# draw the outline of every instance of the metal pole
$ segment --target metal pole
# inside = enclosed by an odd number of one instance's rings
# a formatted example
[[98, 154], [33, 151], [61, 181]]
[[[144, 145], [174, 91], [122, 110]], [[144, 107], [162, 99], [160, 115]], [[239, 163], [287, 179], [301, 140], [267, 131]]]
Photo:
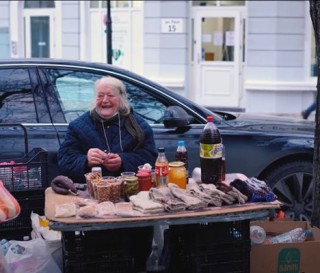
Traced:
[[107, 30], [107, 62], [108, 64], [112, 64], [112, 26], [111, 15], [111, 11], [110, 0], [107, 0], [107, 20], [106, 24]]

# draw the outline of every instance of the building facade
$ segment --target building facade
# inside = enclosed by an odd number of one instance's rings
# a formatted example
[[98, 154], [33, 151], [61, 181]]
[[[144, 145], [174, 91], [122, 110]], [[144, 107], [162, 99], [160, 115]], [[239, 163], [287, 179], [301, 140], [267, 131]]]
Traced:
[[314, 40], [309, 12], [309, 1], [111, 1], [111, 30], [107, 30], [107, 1], [0, 1], [0, 58], [40, 57], [51, 58], [61, 58], [101, 62], [107, 62], [107, 32], [112, 31], [112, 64], [128, 69], [156, 81], [202, 105], [212, 108], [251, 112], [280, 113], [299, 113], [314, 101], [316, 90], [316, 64]]

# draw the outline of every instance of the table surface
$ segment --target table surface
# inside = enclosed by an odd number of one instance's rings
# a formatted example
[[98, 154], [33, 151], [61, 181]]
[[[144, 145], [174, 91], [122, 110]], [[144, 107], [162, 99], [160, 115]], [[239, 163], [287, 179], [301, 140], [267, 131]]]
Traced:
[[67, 195], [62, 195], [56, 194], [50, 187], [45, 190], [45, 216], [50, 222], [50, 228], [61, 231], [88, 230], [101, 230], [119, 228], [125, 228], [160, 225], [172, 225], [191, 224], [213, 222], [224, 222], [248, 220], [254, 219], [255, 220], [267, 217], [274, 209], [280, 208], [280, 202], [260, 203], [255, 203], [237, 204], [228, 206], [216, 207], [207, 207], [207, 208], [195, 211], [165, 212], [154, 214], [146, 214], [142, 216], [127, 217], [117, 216], [111, 216], [108, 218], [99, 219], [95, 218], [86, 219], [74, 217], [66, 218], [55, 218], [55, 205], [76, 201], [77, 196]]

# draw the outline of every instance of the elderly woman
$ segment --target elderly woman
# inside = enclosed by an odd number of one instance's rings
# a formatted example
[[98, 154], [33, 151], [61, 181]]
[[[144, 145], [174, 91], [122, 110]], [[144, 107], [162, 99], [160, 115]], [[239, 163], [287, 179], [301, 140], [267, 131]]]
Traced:
[[95, 82], [95, 103], [92, 109], [70, 123], [64, 141], [61, 146], [58, 153], [58, 162], [59, 168], [62, 174], [67, 176], [77, 183], [85, 182], [84, 174], [90, 171], [93, 166], [101, 166], [103, 175], [119, 176], [122, 171], [136, 171], [139, 165], [146, 163], [154, 165], [157, 155], [152, 129], [146, 121], [131, 111], [129, 103], [126, 96], [126, 89], [123, 82], [113, 77], [103, 77]]

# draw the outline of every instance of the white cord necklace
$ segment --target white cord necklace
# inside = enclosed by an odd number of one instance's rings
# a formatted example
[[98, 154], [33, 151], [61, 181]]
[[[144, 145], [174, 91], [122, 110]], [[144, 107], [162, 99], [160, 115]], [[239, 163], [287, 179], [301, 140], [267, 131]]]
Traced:
[[[107, 153], [110, 153], [111, 152], [110, 147], [108, 141], [108, 140], [104, 126], [104, 124], [102, 120], [101, 119], [102, 127], [103, 131], [107, 147]], [[120, 124], [121, 126], [120, 121], [120, 117], [118, 114], [118, 118], [119, 132], [120, 146], [122, 153], [123, 151], [122, 142], [122, 138]]]

